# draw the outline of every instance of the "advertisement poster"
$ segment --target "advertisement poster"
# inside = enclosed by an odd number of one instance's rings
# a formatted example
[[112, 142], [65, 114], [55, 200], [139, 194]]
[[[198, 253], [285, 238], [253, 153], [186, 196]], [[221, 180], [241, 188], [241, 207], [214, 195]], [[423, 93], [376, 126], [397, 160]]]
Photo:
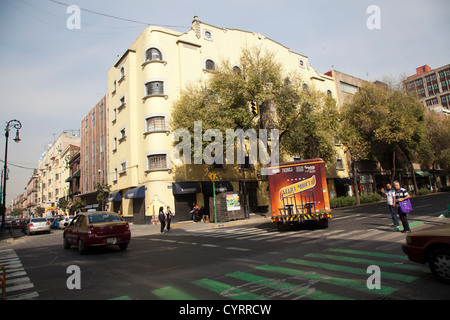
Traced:
[[231, 211], [240, 210], [240, 207], [239, 194], [228, 194], [226, 195], [227, 211]]
[[268, 167], [269, 189], [270, 187], [272, 215], [275, 216], [286, 213], [285, 204], [292, 204], [296, 205], [296, 210], [302, 210], [305, 204], [313, 201], [316, 212], [324, 210], [329, 210], [329, 202], [327, 184], [325, 173], [324, 163], [322, 159], [312, 159], [296, 162], [279, 164], [278, 166]]

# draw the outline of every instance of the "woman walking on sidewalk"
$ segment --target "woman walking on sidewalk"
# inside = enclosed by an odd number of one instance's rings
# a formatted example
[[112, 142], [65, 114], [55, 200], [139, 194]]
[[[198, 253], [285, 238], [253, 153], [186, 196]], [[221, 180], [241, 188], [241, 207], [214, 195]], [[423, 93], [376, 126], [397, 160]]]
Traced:
[[165, 225], [165, 216], [162, 205], [159, 210], [159, 216], [158, 216], [161, 226], [161, 233], [165, 232], [164, 231]]
[[174, 214], [172, 213], [169, 206], [167, 206], [166, 216], [167, 224], [167, 229], [169, 232], [171, 228], [170, 227], [172, 217], [176, 214]]
[[400, 187], [400, 185], [398, 181], [394, 181], [394, 186], [396, 197], [396, 199], [395, 204], [398, 210], [398, 214], [402, 223], [403, 227], [403, 229], [402, 233], [407, 233], [411, 232], [408, 221], [406, 213], [402, 211], [401, 207], [400, 207], [399, 203], [406, 200], [410, 198], [410, 196], [406, 190], [406, 189]]

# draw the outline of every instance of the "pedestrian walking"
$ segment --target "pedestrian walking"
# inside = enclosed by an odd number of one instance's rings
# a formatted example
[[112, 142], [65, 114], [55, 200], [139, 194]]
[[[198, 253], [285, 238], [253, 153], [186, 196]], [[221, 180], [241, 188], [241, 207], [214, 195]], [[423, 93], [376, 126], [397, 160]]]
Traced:
[[195, 203], [193, 203], [193, 208], [191, 212], [192, 216], [192, 220], [195, 222], [199, 221], [199, 208], [197, 204]]
[[167, 206], [166, 217], [167, 225], [167, 229], [169, 232], [171, 228], [170, 226], [172, 218], [175, 214], [171, 212], [170, 208], [171, 207]]
[[392, 185], [388, 183], [385, 188], [384, 191], [384, 195], [386, 196], [387, 202], [388, 207], [391, 214], [391, 216], [393, 223], [394, 230], [392, 231], [399, 231], [399, 222], [397, 213], [395, 210], [395, 191], [392, 187]]
[[164, 232], [165, 224], [166, 226], [165, 220], [165, 216], [164, 211], [162, 205], [159, 210], [159, 220], [161, 225], [161, 229], [160, 230], [162, 234]]
[[402, 223], [403, 227], [402, 233], [407, 233], [411, 232], [408, 221], [406, 213], [402, 211], [401, 207], [400, 207], [399, 203], [406, 200], [410, 198], [410, 196], [406, 190], [407, 189], [401, 188], [399, 181], [395, 181], [394, 183], [395, 195], [396, 193], [395, 201], [395, 205], [398, 211], [398, 214]]

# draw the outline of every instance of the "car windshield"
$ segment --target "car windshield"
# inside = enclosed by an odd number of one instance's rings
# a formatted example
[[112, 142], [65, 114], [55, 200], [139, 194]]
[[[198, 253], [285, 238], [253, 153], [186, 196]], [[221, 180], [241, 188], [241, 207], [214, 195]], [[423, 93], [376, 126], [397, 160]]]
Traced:
[[89, 214], [88, 219], [89, 219], [89, 223], [96, 223], [111, 222], [122, 221], [120, 217], [118, 215], [102, 213], [92, 213], [94, 214]]
[[32, 222], [46, 222], [48, 221], [44, 218], [34, 218], [33, 217]]

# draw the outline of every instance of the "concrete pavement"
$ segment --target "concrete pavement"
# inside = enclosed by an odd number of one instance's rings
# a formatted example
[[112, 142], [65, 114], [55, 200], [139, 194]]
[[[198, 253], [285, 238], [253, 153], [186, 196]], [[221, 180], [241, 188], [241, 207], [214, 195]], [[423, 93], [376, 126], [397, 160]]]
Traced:
[[[185, 231], [202, 230], [214, 228], [218, 228], [231, 226], [244, 225], [254, 223], [263, 223], [270, 222], [270, 217], [258, 214], [250, 214], [250, 218], [248, 219], [228, 221], [229, 222], [220, 222], [216, 223], [212, 222], [199, 222], [187, 221], [172, 223], [171, 226], [171, 230], [183, 230]], [[136, 237], [149, 235], [154, 234], [160, 234], [160, 224], [159, 222], [156, 224], [136, 224], [130, 223], [130, 226], [132, 237]], [[164, 232], [167, 232], [166, 228]]]

